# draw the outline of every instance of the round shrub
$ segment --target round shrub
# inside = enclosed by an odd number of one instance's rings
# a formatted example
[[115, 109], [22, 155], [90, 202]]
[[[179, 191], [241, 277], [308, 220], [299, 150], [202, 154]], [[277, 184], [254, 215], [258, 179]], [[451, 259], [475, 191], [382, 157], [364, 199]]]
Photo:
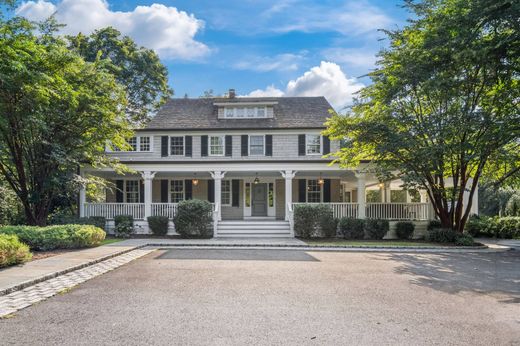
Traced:
[[378, 219], [366, 219], [365, 222], [365, 234], [366, 238], [371, 239], [381, 239], [385, 236], [389, 229], [389, 222], [388, 220]]
[[86, 221], [80, 224], [85, 224], [94, 226], [103, 230], [105, 230], [106, 224], [106, 218], [102, 216], [91, 216], [87, 218], [86, 217]]
[[333, 211], [329, 206], [321, 204], [314, 205], [308, 204], [301, 205], [297, 205], [294, 210], [294, 229], [296, 237], [307, 238], [327, 238], [336, 236], [336, 233], [338, 222], [333, 216]]
[[177, 215], [174, 217], [175, 231], [185, 238], [210, 238], [213, 236], [212, 217], [212, 206], [209, 202], [201, 200], [194, 199], [182, 201], [178, 204]]
[[435, 228], [436, 229], [429, 230], [426, 237], [428, 241], [440, 243], [454, 243], [458, 237], [458, 233], [451, 229]]
[[474, 246], [475, 244], [473, 238], [470, 234], [464, 233], [466, 234], [459, 235], [457, 236], [455, 241], [455, 245], [460, 246]]
[[129, 237], [134, 233], [134, 220], [132, 215], [116, 215], [118, 216], [114, 216], [114, 222], [115, 224], [114, 233], [116, 237], [128, 238]]
[[20, 242], [16, 235], [12, 235], [0, 234], [0, 267], [3, 267], [23, 263], [29, 260], [32, 256], [29, 250], [29, 246]]
[[415, 227], [414, 223], [407, 221], [396, 222], [396, 234], [399, 239], [410, 239], [414, 233]]
[[342, 236], [346, 239], [364, 239], [364, 231], [365, 223], [363, 219], [347, 218], [341, 218], [339, 222], [339, 231]]
[[[101, 228], [95, 226], [89, 225], [83, 225], [80, 227], [74, 227], [71, 230], [71, 235], [73, 246], [75, 248], [99, 246], [105, 238], [106, 234]], [[70, 224], [65, 226], [71, 226]]]
[[164, 216], [149, 216], [147, 219], [148, 225], [150, 229], [154, 235], [160, 235], [158, 236], [166, 235], [168, 230], [168, 225], [169, 221], [168, 217]]
[[440, 220], [434, 220], [436, 219], [432, 220], [431, 220], [428, 225], [427, 228], [428, 232], [430, 230], [442, 228], [442, 224], [441, 224]]

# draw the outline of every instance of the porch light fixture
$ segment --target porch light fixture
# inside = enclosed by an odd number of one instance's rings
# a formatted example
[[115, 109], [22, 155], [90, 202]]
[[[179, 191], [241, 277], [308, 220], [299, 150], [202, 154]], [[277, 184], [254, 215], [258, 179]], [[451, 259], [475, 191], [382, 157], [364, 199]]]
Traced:
[[318, 182], [319, 185], [323, 185], [324, 184], [324, 180], [321, 175], [321, 171], [320, 173], [320, 176], [317, 182]]
[[254, 184], [258, 184], [260, 182], [258, 176], [257, 172], [256, 175], [256, 176], [253, 182]]
[[380, 182], [378, 186], [380, 186], [378, 187], [382, 189], [384, 187], [384, 183], [382, 182], [381, 183]]
[[195, 172], [194, 177], [192, 180], [192, 184], [193, 186], [197, 186], [199, 182], [200, 181], [196, 178], [196, 174]]

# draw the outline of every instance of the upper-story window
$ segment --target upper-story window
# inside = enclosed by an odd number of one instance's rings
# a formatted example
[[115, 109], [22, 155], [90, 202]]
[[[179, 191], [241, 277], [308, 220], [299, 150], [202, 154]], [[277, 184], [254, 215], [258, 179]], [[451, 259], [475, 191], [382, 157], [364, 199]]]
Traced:
[[183, 156], [184, 154], [184, 137], [182, 136], [174, 136], [170, 137], [170, 155], [179, 156]]
[[321, 154], [321, 136], [319, 135], [306, 135], [306, 153], [309, 155], [317, 155]]
[[209, 155], [212, 156], [223, 156], [224, 154], [224, 136], [210, 136], [209, 139]]
[[[127, 142], [130, 147], [127, 151], [137, 151], [146, 152], [151, 151], [151, 138], [148, 136], [135, 136], [128, 139]], [[117, 147], [113, 147], [112, 150], [115, 151], [121, 151], [121, 149]], [[107, 151], [109, 151], [111, 147], [107, 146]]]
[[224, 118], [265, 118], [267, 113], [266, 110], [266, 106], [235, 106], [237, 107], [226, 106], [224, 109]]
[[252, 155], [265, 155], [265, 136], [261, 135], [251, 135], [249, 138], [249, 154]]
[[144, 136], [138, 138], [140, 138], [140, 151], [150, 151], [150, 137]]

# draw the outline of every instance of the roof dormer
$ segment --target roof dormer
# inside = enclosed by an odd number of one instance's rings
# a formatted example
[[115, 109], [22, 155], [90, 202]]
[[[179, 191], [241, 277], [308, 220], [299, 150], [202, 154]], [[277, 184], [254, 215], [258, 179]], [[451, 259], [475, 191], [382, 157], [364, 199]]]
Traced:
[[274, 111], [273, 106], [279, 102], [273, 101], [269, 102], [215, 102], [214, 105], [218, 107], [218, 119], [253, 119], [274, 118]]

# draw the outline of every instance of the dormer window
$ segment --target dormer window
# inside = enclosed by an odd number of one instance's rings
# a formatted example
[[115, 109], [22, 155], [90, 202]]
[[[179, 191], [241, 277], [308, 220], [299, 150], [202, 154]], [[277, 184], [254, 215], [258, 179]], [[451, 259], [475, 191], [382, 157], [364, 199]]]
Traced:
[[226, 106], [224, 109], [224, 118], [250, 118], [248, 119], [257, 118], [266, 118], [266, 106]]

